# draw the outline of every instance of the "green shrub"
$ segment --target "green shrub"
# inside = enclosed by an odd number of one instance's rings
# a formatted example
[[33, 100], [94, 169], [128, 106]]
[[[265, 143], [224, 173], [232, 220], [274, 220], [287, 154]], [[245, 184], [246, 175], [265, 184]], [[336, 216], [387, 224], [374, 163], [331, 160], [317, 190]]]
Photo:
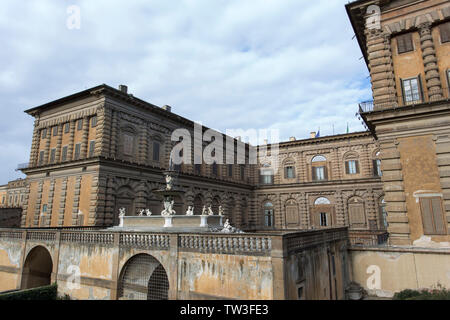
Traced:
[[34, 288], [17, 291], [3, 294], [0, 294], [0, 300], [57, 300], [57, 283], [51, 285]]
[[442, 285], [438, 284], [436, 288], [417, 290], [413, 290], [407, 289], [397, 293], [396, 292], [393, 298], [395, 300], [450, 300], [450, 290], [448, 290], [444, 287]]

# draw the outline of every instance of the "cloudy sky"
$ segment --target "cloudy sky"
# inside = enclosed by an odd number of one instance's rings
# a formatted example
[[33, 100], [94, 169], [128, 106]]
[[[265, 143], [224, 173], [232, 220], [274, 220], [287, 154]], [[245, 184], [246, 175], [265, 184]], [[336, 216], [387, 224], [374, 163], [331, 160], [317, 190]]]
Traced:
[[[370, 99], [369, 75], [344, 8], [346, 0], [152, 0], [107, 1], [103, 0], [53, 0], [25, 1], [3, 0], [0, 9], [0, 184], [22, 176], [14, 170], [18, 164], [28, 162], [31, 143], [33, 120], [24, 110], [103, 83], [116, 87], [120, 84], [127, 84], [132, 95], [157, 105], [171, 105], [173, 112], [224, 132], [228, 129], [279, 129], [282, 142], [290, 137], [307, 138], [310, 132], [320, 130], [321, 136], [334, 134], [345, 133], [348, 121], [351, 132], [365, 130], [355, 116], [358, 101]], [[80, 9], [80, 29], [74, 28], [73, 11], [68, 14], [68, 8], [74, 4]]]

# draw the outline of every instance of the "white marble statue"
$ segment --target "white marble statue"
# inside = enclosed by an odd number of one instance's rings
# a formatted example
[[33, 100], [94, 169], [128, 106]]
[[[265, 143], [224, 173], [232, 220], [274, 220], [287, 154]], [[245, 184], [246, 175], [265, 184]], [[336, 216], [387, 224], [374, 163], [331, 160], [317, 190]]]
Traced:
[[225, 224], [224, 222], [223, 228], [221, 232], [228, 233], [229, 233], [233, 232], [233, 228], [229, 222], [229, 219], [226, 219]]
[[210, 205], [208, 208], [208, 215], [212, 216], [213, 215], [214, 215], [213, 211]]
[[172, 190], [173, 186], [173, 177], [169, 175], [167, 175], [165, 176], [166, 186], [166, 190]]
[[162, 216], [171, 216], [176, 214], [175, 210], [173, 210], [174, 202], [174, 200], [168, 201], [169, 200], [165, 200], [164, 203], [164, 209], [161, 213]]
[[218, 211], [219, 216], [223, 216], [224, 215], [224, 211], [222, 206], [219, 206]]
[[149, 210], [151, 209], [145, 209], [145, 215], [147, 216], [151, 216], [152, 214], [153, 213]]
[[121, 217], [125, 216], [126, 212], [126, 210], [123, 206], [122, 208], [119, 208], [119, 217]]
[[206, 206], [203, 206], [202, 213], [202, 215], [207, 215], [207, 210]]
[[144, 214], [144, 209], [143, 209], [138, 212], [138, 216], [143, 216]]
[[188, 208], [186, 212], [186, 216], [193, 216], [194, 214], [194, 207], [192, 206], [188, 206]]

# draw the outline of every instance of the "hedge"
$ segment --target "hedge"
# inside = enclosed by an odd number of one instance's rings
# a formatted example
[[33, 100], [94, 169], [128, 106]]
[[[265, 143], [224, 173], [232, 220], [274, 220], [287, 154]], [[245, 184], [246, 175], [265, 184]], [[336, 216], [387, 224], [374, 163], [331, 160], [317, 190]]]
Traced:
[[438, 288], [429, 289], [415, 290], [407, 289], [402, 291], [394, 294], [393, 300], [450, 300], [450, 290], [438, 286]]
[[34, 288], [17, 291], [1, 294], [0, 292], [0, 300], [57, 300], [57, 283], [51, 285]]

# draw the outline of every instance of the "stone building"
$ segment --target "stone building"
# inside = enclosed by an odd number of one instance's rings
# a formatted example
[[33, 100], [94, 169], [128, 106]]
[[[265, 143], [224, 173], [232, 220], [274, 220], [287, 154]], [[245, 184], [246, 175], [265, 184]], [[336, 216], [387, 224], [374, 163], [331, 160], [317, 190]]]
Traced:
[[449, 187], [450, 131], [449, 74], [450, 62], [450, 3], [444, 0], [410, 1], [361, 1], [350, 2], [346, 7], [371, 76], [373, 101], [359, 103], [359, 112], [380, 146], [380, 152], [383, 188], [385, 196], [389, 237], [389, 246], [381, 249], [358, 249], [353, 252], [354, 265], [361, 266], [353, 271], [356, 280], [365, 285], [369, 268], [375, 265], [382, 278], [378, 285], [367, 288], [378, 294], [390, 295], [394, 292], [407, 288], [429, 287], [438, 283], [449, 286], [450, 246], [450, 198]]

